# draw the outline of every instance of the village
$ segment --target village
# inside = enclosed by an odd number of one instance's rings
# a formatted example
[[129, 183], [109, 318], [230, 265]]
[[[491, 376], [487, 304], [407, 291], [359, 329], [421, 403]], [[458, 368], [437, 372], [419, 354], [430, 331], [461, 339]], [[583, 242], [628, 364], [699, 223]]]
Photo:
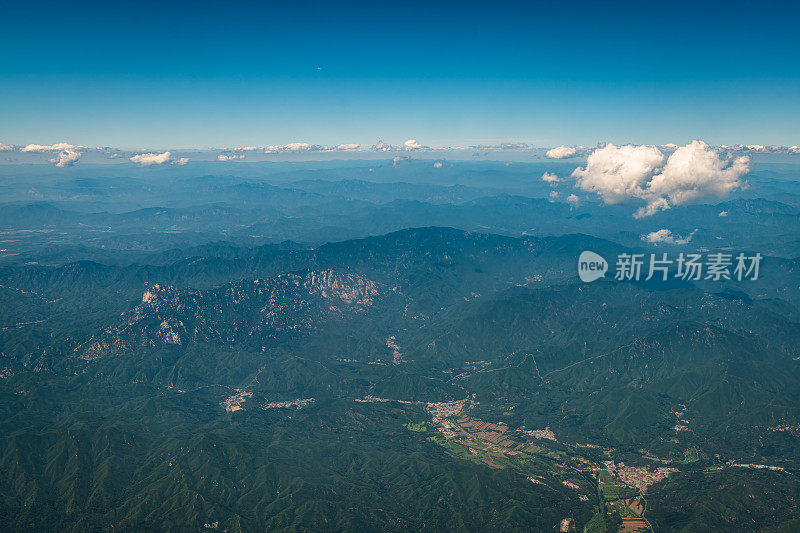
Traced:
[[[630, 533], [653, 531], [645, 517], [644, 495], [650, 486], [664, 480], [678, 468], [661, 466], [652, 468], [633, 466], [613, 460], [614, 451], [592, 443], [568, 444], [559, 441], [554, 431], [549, 426], [542, 429], [513, 429], [503, 422], [490, 422], [472, 417], [468, 413], [475, 399], [467, 398], [456, 402], [427, 403], [426, 407], [439, 442], [453, 453], [491, 468], [517, 470], [531, 483], [555, 490], [556, 484], [567, 488], [579, 502], [587, 503], [597, 500], [601, 514], [606, 511], [618, 513], [622, 520], [619, 532]], [[562, 531], [574, 531], [574, 519], [564, 518], [557, 528]], [[424, 429], [424, 423], [409, 428], [417, 431]], [[758, 467], [762, 465], [735, 465], [739, 466]]]
[[314, 398], [304, 398], [300, 399], [284, 401], [270, 402], [262, 405], [261, 408], [264, 409], [289, 408], [295, 408], [300, 409], [314, 402]]
[[623, 463], [616, 464], [612, 461], [607, 461], [606, 465], [609, 472], [616, 473], [617, 477], [624, 483], [629, 486], [637, 489], [644, 493], [649, 486], [662, 480], [672, 473], [677, 471], [677, 468], [661, 467], [650, 470], [646, 468], [628, 466]]

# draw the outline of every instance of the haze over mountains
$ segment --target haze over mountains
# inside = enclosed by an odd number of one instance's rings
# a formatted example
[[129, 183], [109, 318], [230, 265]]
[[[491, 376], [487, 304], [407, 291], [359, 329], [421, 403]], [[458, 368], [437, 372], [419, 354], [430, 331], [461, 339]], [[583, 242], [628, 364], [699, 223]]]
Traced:
[[[541, 179], [546, 171], [567, 176], [574, 163], [457, 162], [438, 168], [429, 160], [254, 164], [217, 175], [213, 164], [159, 169], [117, 169], [88, 165], [54, 172], [22, 166], [0, 166], [0, 451], [0, 516], [10, 528], [106, 529], [349, 530], [552, 530], [566, 519], [579, 531], [615, 531], [623, 523], [665, 531], [736, 530], [793, 531], [800, 523], [800, 192], [797, 164], [756, 163], [746, 178], [749, 187], [635, 219], [643, 200], [610, 206], [566, 180], [554, 184]], [[764, 257], [758, 280], [617, 281], [611, 275], [588, 285], [577, 278], [577, 257], [587, 249], [613, 261], [620, 253], [761, 253]]]

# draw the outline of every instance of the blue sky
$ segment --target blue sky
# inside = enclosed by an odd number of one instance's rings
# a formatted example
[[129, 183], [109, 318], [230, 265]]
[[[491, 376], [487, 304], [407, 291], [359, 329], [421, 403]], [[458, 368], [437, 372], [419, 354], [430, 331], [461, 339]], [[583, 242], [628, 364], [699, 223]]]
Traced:
[[0, 142], [17, 144], [67, 142], [127, 148], [224, 147], [304, 141], [324, 144], [398, 142], [412, 137], [434, 147], [518, 140], [542, 146], [599, 142], [684, 143], [697, 137], [718, 144], [750, 143], [791, 145], [800, 143], [800, 8], [788, 2], [732, 2], [718, 3], [669, 2], [646, 6], [644, 2], [534, 3], [400, 2], [271, 4], [267, 2], [194, 3], [6, 3], [0, 27]]

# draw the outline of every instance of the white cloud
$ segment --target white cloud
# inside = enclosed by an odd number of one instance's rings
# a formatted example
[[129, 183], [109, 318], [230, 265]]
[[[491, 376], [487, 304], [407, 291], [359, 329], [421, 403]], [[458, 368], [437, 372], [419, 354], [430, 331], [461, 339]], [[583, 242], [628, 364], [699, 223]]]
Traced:
[[560, 181], [560, 179], [556, 174], [548, 172], [546, 172], [542, 175], [541, 179], [546, 182], [552, 184], [556, 183]]
[[343, 144], [339, 144], [336, 148], [337, 150], [344, 151], [351, 151], [358, 150], [360, 146], [360, 144], [356, 143], [347, 143]]
[[742, 152], [759, 154], [792, 153], [797, 153], [798, 148], [795, 146], [790, 147], [774, 145], [746, 144], [748, 145], [739, 144], [727, 147], [723, 144], [718, 147], [728, 149], [735, 152]]
[[265, 148], [264, 152], [267, 153], [292, 152], [295, 151], [306, 151], [316, 147], [314, 147], [310, 144], [305, 142], [294, 142], [281, 145], [270, 145]]
[[443, 167], [443, 163], [439, 161], [438, 161], [433, 164], [433, 167], [438, 169]]
[[424, 147], [414, 139], [409, 139], [404, 142], [403, 146], [405, 150], [416, 150], [421, 149]]
[[[29, 144], [21, 148], [20, 151], [25, 152], [59, 152], [51, 158], [50, 162], [56, 163], [56, 167], [64, 167], [71, 166], [81, 158], [82, 154], [79, 150], [86, 149], [86, 147], [73, 145], [65, 142], [61, 142], [50, 145]], [[11, 149], [14, 147], [9, 147], [1, 149]]]
[[663, 154], [654, 146], [636, 146], [630, 145], [618, 147], [611, 144], [596, 150], [588, 157], [586, 168], [579, 167], [571, 174], [577, 181], [577, 186], [586, 191], [598, 193], [607, 205], [627, 201], [634, 197], [641, 197], [643, 187], [650, 176], [662, 165], [664, 158]]
[[311, 149], [311, 145], [309, 143], [301, 142], [294, 142], [293, 143], [289, 143], [283, 146], [284, 150], [294, 151], [299, 151]]
[[580, 202], [580, 200], [578, 196], [574, 194], [571, 194], [571, 195], [567, 197], [567, 203], [573, 208], [575, 208], [579, 206]]
[[0, 151], [10, 151], [14, 149], [14, 146], [5, 144], [1, 142], [0, 143]]
[[642, 218], [654, 215], [660, 211], [665, 211], [671, 208], [668, 199], [659, 197], [651, 200], [643, 207], [639, 208], [634, 214], [634, 218]]
[[800, 154], [800, 147], [799, 147], [796, 145], [795, 145], [788, 148], [788, 152], [792, 154]]
[[717, 215], [720, 217], [727, 217], [729, 213], [728, 212], [728, 211], [723, 210]]
[[658, 243], [684, 245], [690, 242], [697, 230], [697, 229], [685, 237], [681, 237], [673, 234], [671, 230], [667, 229], [661, 229], [642, 236], [642, 240], [647, 242], [656, 244]]
[[745, 185], [738, 179], [749, 171], [751, 161], [746, 156], [729, 160], [702, 141], [694, 141], [685, 146], [677, 148], [665, 161], [665, 156], [657, 147], [645, 145], [638, 146], [630, 145], [618, 147], [612, 144], [596, 150], [589, 156], [586, 168], [578, 167], [572, 174], [579, 189], [599, 194], [606, 204], [623, 203], [635, 198], [644, 200], [648, 203], [633, 216], [638, 218], [651, 215], [662, 210], [692, 202], [706, 196], [724, 197]]
[[240, 160], [244, 159], [244, 155], [240, 154], [238, 155], [234, 154], [232, 155], [220, 154], [217, 156], [217, 160], [225, 162], [228, 161]]
[[154, 153], [145, 153], [136, 155], [130, 158], [130, 161], [140, 164], [142, 166], [160, 165], [170, 161], [171, 153], [168, 151], [160, 154]]
[[560, 195], [558, 191], [554, 190], [552, 190], [549, 195], [550, 200], [554, 200], [558, 199]]
[[184, 157], [182, 157], [175, 161], [174, 160], [174, 164], [178, 164], [176, 165], [182, 166], [187, 165], [190, 160], [191, 159]]
[[572, 157], [577, 154], [577, 149], [573, 147], [572, 148], [564, 145], [548, 150], [545, 155], [549, 158], [556, 159], [560, 159]]
[[77, 162], [81, 157], [81, 153], [76, 151], [72, 149], [65, 149], [60, 151], [58, 155], [49, 161], [56, 163], [56, 167], [65, 167], [70, 166]]
[[22, 148], [21, 149], [22, 152], [46, 152], [68, 150], [75, 150], [80, 149], [86, 147], [76, 146], [65, 142], [62, 142], [49, 145], [29, 144]]
[[730, 161], [721, 157], [719, 153], [702, 141], [695, 141], [679, 148], [670, 156], [660, 174], [654, 176], [648, 185], [647, 193], [659, 197], [656, 199], [666, 199], [670, 205], [682, 205], [706, 196], [724, 197], [745, 185], [738, 179], [750, 170], [750, 159], [746, 157], [738, 157]]

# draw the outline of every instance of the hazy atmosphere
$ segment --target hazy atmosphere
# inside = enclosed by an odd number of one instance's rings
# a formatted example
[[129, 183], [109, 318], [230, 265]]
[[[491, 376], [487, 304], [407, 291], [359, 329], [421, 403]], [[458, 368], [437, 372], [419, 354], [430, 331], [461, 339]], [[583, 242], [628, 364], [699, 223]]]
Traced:
[[304, 3], [10, 3], [0, 15], [0, 243], [0, 529], [12, 531], [332, 531], [791, 532], [800, 530], [800, 94], [798, 7], [793, 2], [728, 3]]

